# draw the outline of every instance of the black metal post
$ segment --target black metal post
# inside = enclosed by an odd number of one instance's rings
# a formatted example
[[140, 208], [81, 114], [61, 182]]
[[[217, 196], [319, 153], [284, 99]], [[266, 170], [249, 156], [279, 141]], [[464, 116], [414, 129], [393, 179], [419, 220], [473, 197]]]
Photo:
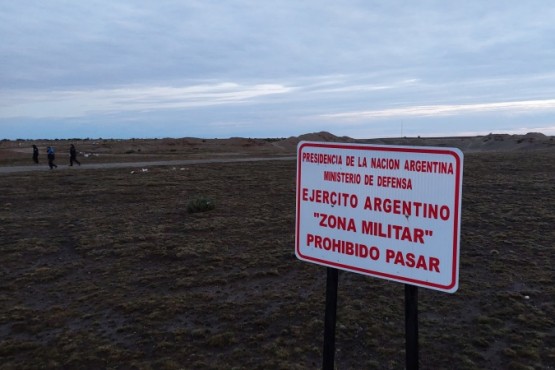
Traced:
[[413, 285], [405, 284], [405, 320], [406, 342], [406, 370], [419, 370], [419, 357], [418, 334], [418, 288]]
[[327, 267], [326, 301], [324, 331], [323, 363], [323, 370], [334, 370], [335, 344], [336, 313], [337, 305], [338, 275], [338, 269]]

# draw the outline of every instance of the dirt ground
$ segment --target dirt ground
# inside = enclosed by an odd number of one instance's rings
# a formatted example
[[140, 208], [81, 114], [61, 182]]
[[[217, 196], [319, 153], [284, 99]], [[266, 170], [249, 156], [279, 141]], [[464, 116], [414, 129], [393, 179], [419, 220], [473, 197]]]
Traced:
[[[294, 253], [295, 202], [295, 160], [155, 166], [143, 169], [117, 168], [86, 168], [87, 164], [169, 159], [221, 158], [259, 156], [290, 156], [295, 150], [296, 140], [260, 139], [205, 142], [200, 139], [174, 139], [147, 141], [78, 141], [75, 146], [84, 153], [98, 153], [83, 158], [81, 170], [67, 169], [0, 174], [0, 369], [88, 368], [163, 369], [312, 369], [321, 368], [326, 268], [297, 260]], [[504, 142], [511, 139], [511, 149], [481, 151], [468, 149], [465, 155], [461, 243], [460, 286], [455, 295], [419, 288], [420, 362], [421, 369], [550, 369], [555, 362], [555, 252], [555, 150], [548, 137], [517, 143], [520, 138], [497, 139], [482, 137], [473, 143]], [[404, 369], [404, 285], [340, 271], [336, 355], [336, 369]], [[1, 142], [0, 166], [31, 165], [28, 142]], [[214, 206], [204, 212], [190, 213], [192, 203], [199, 199]], [[58, 142], [59, 154], [70, 141]]]
[[226, 160], [259, 157], [285, 157], [295, 155], [298, 141], [350, 142], [386, 145], [440, 146], [457, 147], [466, 153], [481, 152], [523, 152], [555, 148], [555, 137], [536, 133], [529, 133], [524, 135], [491, 134], [487, 136], [431, 138], [412, 138], [354, 139], [346, 137], [339, 137], [327, 132], [304, 134], [298, 137], [261, 139], [257, 138], [203, 139], [198, 138], [160, 139], [135, 139], [127, 140], [105, 139], [32, 140], [0, 140], [0, 166], [34, 166], [32, 159], [32, 144], [39, 148], [39, 167], [47, 166], [46, 149], [49, 145], [56, 149], [56, 163], [64, 167], [69, 164], [69, 146], [74, 143], [78, 152], [78, 159], [85, 165], [93, 165], [105, 163], [128, 163], [164, 161], [222, 159]]

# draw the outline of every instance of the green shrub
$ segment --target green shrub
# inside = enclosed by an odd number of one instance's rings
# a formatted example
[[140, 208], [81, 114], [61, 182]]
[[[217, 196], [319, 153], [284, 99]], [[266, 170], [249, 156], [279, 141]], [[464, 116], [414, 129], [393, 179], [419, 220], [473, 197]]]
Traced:
[[202, 196], [198, 196], [189, 200], [186, 207], [188, 213], [194, 213], [207, 211], [211, 210], [215, 208], [215, 205], [212, 199]]

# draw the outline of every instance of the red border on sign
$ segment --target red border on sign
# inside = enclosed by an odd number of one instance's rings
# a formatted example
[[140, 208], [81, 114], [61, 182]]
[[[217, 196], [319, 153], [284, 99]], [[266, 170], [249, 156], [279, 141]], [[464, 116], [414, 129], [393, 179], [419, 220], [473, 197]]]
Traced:
[[[457, 153], [449, 149], [404, 147], [394, 147], [374, 145], [366, 145], [362, 144], [356, 145], [351, 144], [323, 143], [307, 142], [301, 144], [297, 149], [297, 164], [296, 233], [296, 254], [305, 260], [328, 266], [361, 273], [373, 276], [380, 276], [387, 279], [420, 285], [426, 287], [430, 287], [438, 290], [451, 291], [457, 284], [458, 260], [459, 242], [460, 194], [462, 177], [461, 164], [461, 159]], [[454, 213], [452, 259], [451, 282], [447, 285], [443, 285], [416, 279], [404, 277], [342, 264], [313, 257], [303, 255], [300, 251], [300, 229], [299, 225], [300, 215], [301, 193], [299, 190], [299, 185], [302, 175], [301, 171], [302, 151], [306, 147], [312, 147], [374, 151], [412, 153], [435, 154], [449, 155], [454, 157], [456, 166], [455, 175]]]

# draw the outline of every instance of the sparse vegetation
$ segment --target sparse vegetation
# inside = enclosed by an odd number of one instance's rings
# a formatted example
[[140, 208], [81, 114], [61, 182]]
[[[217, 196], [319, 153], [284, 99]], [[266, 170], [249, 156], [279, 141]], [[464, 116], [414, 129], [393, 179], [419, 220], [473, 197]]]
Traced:
[[[190, 168], [152, 167], [148, 172], [131, 175], [127, 169], [110, 169], [0, 174], [0, 297], [0, 369], [69, 368], [315, 369], [321, 367], [326, 269], [296, 260], [294, 253], [295, 199], [295, 161], [201, 164]], [[555, 150], [512, 153], [466, 154], [465, 159], [461, 245], [460, 289], [453, 295], [420, 288], [419, 294], [421, 369], [503, 369], [548, 368], [555, 362], [555, 287], [553, 280], [555, 225]], [[340, 272], [336, 363], [338, 369], [402, 369], [404, 365], [404, 336], [403, 285], [352, 273]], [[188, 213], [188, 202], [198, 194], [207, 194], [218, 203], [210, 212]]]
[[186, 208], [188, 213], [194, 213], [203, 212], [211, 210], [215, 208], [215, 204], [212, 199], [205, 196], [195, 196], [187, 202]]

